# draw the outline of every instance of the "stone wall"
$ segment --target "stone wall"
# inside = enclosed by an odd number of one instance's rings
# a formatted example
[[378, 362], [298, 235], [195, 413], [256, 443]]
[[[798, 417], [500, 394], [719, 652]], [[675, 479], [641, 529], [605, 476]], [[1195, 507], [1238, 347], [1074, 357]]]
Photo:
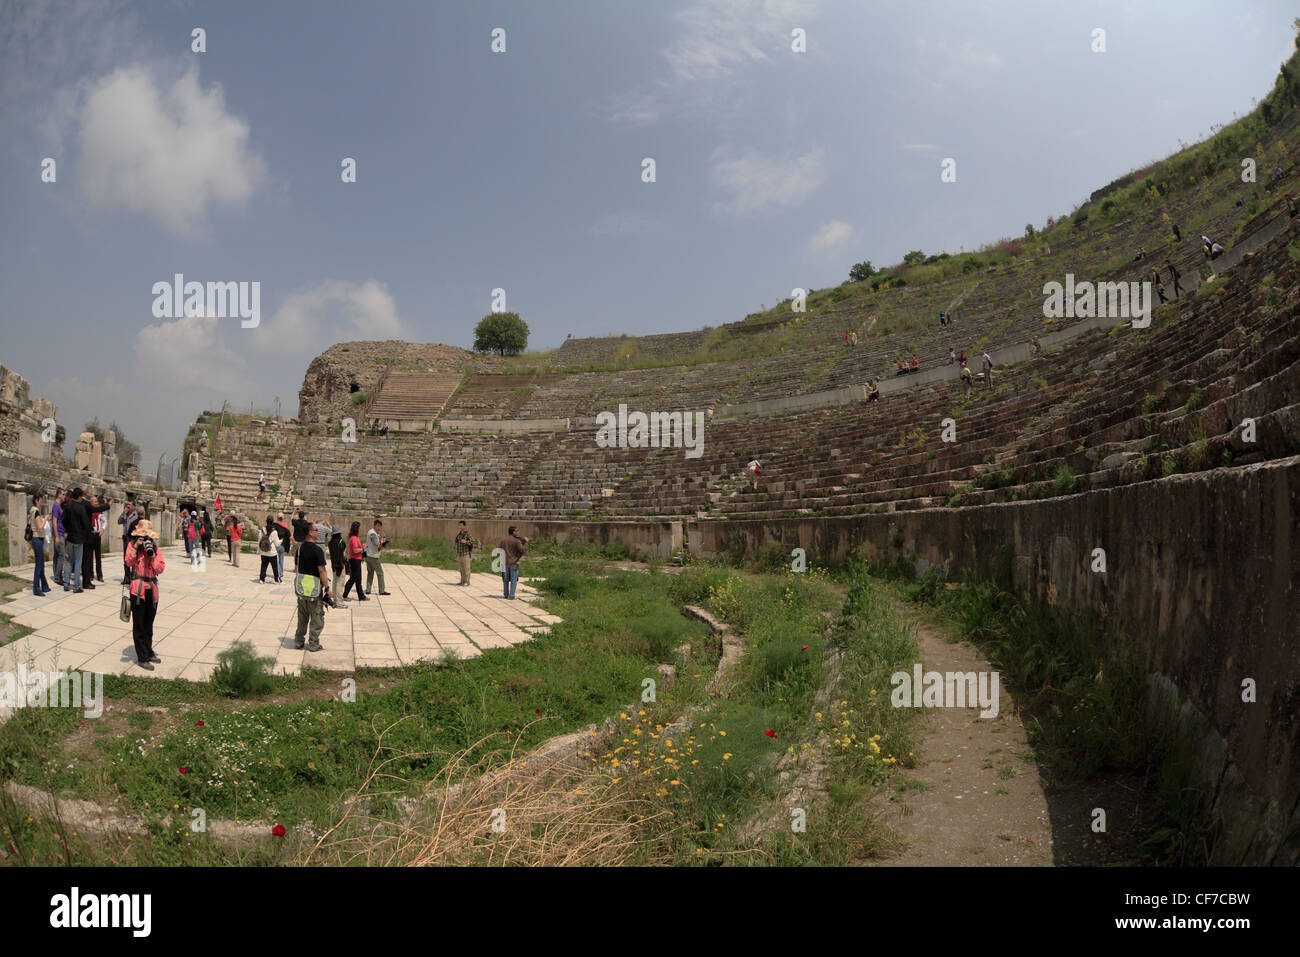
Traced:
[[[1160, 712], [1152, 717], [1159, 725], [1178, 728], [1194, 749], [1191, 786], [1198, 788], [1225, 827], [1219, 861], [1226, 864], [1297, 864], [1300, 860], [1300, 522], [1300, 456], [1241, 468], [1227, 468], [1054, 499], [955, 509], [931, 509], [847, 518], [686, 523], [689, 550], [704, 555], [756, 550], [767, 546], [804, 547], [811, 562], [844, 558], [853, 550], [868, 560], [914, 559], [919, 570], [935, 564], [962, 575], [992, 560], [1003, 545], [1013, 548], [1020, 585], [1065, 607], [1100, 609], [1131, 641], [1147, 671]], [[1090, 570], [1094, 548], [1106, 549], [1106, 573]], [[1257, 703], [1242, 703], [1242, 681], [1257, 682]]]
[[[520, 519], [489, 519], [467, 518], [467, 527], [488, 551], [506, 536], [508, 527], [513, 524], [529, 539], [563, 544], [580, 543], [599, 545], [614, 543], [626, 545], [634, 556], [644, 559], [652, 556], [667, 560], [682, 547], [682, 523], [677, 521], [617, 522], [537, 522]], [[426, 537], [453, 540], [458, 530], [458, 519], [381, 516], [384, 523], [384, 535], [392, 540]], [[371, 528], [375, 516], [371, 514], [330, 514], [327, 521], [340, 525], [346, 533], [352, 521], [360, 521], [363, 533]], [[326, 516], [308, 511], [308, 518], [326, 522]]]

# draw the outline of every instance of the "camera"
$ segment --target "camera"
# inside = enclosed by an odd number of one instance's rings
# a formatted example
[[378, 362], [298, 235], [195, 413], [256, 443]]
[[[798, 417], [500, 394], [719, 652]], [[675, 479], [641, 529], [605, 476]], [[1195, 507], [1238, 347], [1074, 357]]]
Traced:
[[151, 539], [146, 539], [143, 547], [146, 554], [147, 555], [152, 558], [155, 554], [156, 550], [154, 543]]

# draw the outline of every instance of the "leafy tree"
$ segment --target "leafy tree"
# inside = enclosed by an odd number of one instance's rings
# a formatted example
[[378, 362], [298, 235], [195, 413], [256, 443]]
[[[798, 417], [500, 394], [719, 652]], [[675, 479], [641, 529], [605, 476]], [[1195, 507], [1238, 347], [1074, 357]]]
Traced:
[[474, 351], [484, 353], [495, 352], [501, 356], [518, 354], [524, 351], [527, 345], [529, 330], [527, 325], [516, 312], [491, 313], [478, 322], [475, 331]]
[[909, 265], [922, 262], [926, 259], [925, 254], [919, 250], [913, 250], [904, 255], [903, 259], [903, 263]]
[[1026, 224], [1025, 229], [1025, 237], [1028, 239], [1032, 239], [1035, 234], [1035, 227], [1031, 224]]
[[864, 261], [851, 267], [849, 278], [850, 282], [856, 282], [865, 280], [871, 277], [876, 271], [869, 261]]

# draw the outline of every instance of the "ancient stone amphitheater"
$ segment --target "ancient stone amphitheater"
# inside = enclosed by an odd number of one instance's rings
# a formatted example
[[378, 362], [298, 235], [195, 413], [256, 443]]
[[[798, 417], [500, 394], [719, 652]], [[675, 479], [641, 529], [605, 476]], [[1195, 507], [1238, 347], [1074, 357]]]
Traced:
[[[1020, 585], [1064, 607], [1097, 609], [1118, 624], [1144, 658], [1158, 705], [1154, 718], [1197, 743], [1189, 777], [1225, 819], [1224, 861], [1295, 863], [1300, 857], [1300, 522], [1300, 250], [1284, 195], [1300, 188], [1290, 157], [1300, 145], [1300, 119], [1294, 111], [1260, 141], [1264, 156], [1282, 156], [1282, 174], [1243, 184], [1234, 165], [1209, 173], [1171, 159], [1100, 191], [1074, 215], [1021, 242], [996, 245], [951, 270], [942, 259], [810, 295], [804, 312], [787, 303], [739, 322], [673, 334], [572, 339], [541, 359], [497, 359], [446, 346], [391, 341], [338, 343], [310, 363], [295, 420], [255, 420], [205, 412], [191, 433], [190, 492], [254, 515], [296, 503], [336, 519], [385, 515], [395, 533], [450, 535], [455, 519], [467, 518], [489, 539], [511, 522], [544, 539], [621, 542], [663, 558], [803, 547], [814, 562], [853, 555], [966, 573], [1009, 553]], [[1049, 319], [1043, 314], [1045, 282], [1146, 280], [1158, 266], [1169, 298], [1144, 329], [1121, 317]], [[595, 417], [620, 408], [703, 415], [703, 454], [689, 458], [681, 448], [602, 447]], [[977, 361], [986, 348], [997, 368], [967, 393], [947, 359], [950, 346]], [[1201, 233], [1223, 241], [1229, 251], [1211, 263], [1200, 250]], [[894, 376], [895, 359], [916, 354], [922, 365], [917, 375]], [[760, 487], [750, 490], [743, 468], [755, 456], [764, 464]], [[268, 502], [255, 500], [258, 474], [272, 487]], [[1242, 686], [1255, 681], [1258, 699], [1243, 704]], [[866, 401], [870, 381], [879, 380], [880, 401]], [[1177, 297], [1165, 261], [1182, 274]]]

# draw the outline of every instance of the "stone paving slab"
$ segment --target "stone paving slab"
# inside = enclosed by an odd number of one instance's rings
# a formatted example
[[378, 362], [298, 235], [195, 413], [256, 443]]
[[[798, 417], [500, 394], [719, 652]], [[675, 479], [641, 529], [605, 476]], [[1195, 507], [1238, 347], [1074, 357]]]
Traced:
[[[27, 589], [13, 594], [2, 607], [18, 625], [35, 629], [32, 635], [0, 647], [0, 671], [15, 670], [20, 663], [36, 670], [68, 669], [148, 677], [207, 681], [219, 653], [238, 640], [250, 641], [259, 655], [275, 658], [274, 672], [299, 675], [303, 666], [350, 673], [359, 667], [398, 667], [450, 655], [466, 660], [494, 648], [509, 647], [548, 633], [551, 625], [561, 620], [532, 606], [540, 595], [527, 579], [520, 578], [516, 601], [503, 600], [499, 575], [475, 574], [469, 587], [459, 587], [459, 571], [385, 564], [385, 582], [391, 596], [372, 595], [367, 602], [349, 601], [326, 611], [322, 653], [309, 653], [292, 648], [297, 614], [290, 573], [283, 584], [257, 582], [257, 567], [234, 567], [215, 553], [200, 573], [192, 570], [180, 545], [163, 549], [168, 565], [159, 585], [163, 598], [155, 624], [154, 649], [163, 660], [152, 673], [136, 666], [130, 624], [117, 618], [122, 587], [112, 580], [77, 595], [58, 587], [39, 599]], [[9, 568], [11, 573], [30, 582], [32, 565]]]

